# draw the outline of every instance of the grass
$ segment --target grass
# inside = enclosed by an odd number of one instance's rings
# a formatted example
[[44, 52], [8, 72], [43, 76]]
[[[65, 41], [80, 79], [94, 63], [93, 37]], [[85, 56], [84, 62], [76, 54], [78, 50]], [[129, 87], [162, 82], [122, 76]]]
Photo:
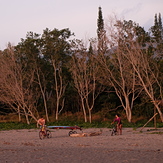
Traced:
[[[92, 123], [86, 122], [86, 123], [81, 121], [75, 122], [77, 121], [67, 121], [63, 120], [61, 121], [56, 122], [52, 122], [45, 124], [48, 126], [74, 126], [76, 125], [83, 128], [112, 128], [111, 122], [99, 122], [93, 121]], [[21, 122], [1, 122], [0, 125], [0, 130], [4, 130], [21, 129], [35, 129], [36, 127], [36, 123], [32, 123], [29, 125], [25, 123]], [[140, 127], [144, 127], [142, 126], [146, 123], [138, 122], [140, 123], [133, 123], [123, 122], [123, 126], [124, 128], [126, 127], [133, 128], [133, 130], [135, 130]], [[151, 122], [145, 127], [154, 127], [153, 123]], [[157, 128], [163, 127], [163, 123], [158, 123], [157, 126]]]
[[157, 132], [153, 132], [149, 134], [163, 134], [163, 132], [159, 132], [161, 131]]
[[11, 122], [1, 122], [0, 125], [0, 130], [5, 130], [20, 129], [31, 129], [36, 128], [36, 124], [31, 124], [29, 125], [25, 123]]
[[[114, 117], [107, 118], [103, 119], [97, 115], [92, 117], [92, 123], [87, 122], [85, 123], [81, 117], [82, 117], [82, 114], [79, 113], [74, 115], [69, 113], [70, 114], [64, 114], [60, 117], [59, 121], [54, 121], [54, 117], [49, 117], [51, 122], [45, 124], [48, 126], [74, 126], [76, 125], [83, 128], [112, 128], [112, 127], [111, 123]], [[0, 130], [4, 130], [21, 129], [32, 129], [36, 128], [36, 123], [35, 121], [31, 119], [31, 124], [29, 125], [26, 123], [25, 118], [22, 117], [22, 122], [18, 122], [18, 116], [14, 114], [10, 114], [3, 116], [4, 115], [0, 115]], [[133, 128], [133, 130], [137, 130], [136, 129], [144, 126], [144, 124], [148, 121], [147, 117], [146, 119], [141, 119], [143, 118], [136, 120], [134, 117], [134, 121], [131, 123], [129, 123], [126, 119], [122, 119], [123, 126], [124, 128], [126, 127]], [[160, 123], [157, 123], [157, 128], [163, 127], [163, 123], [160, 122], [162, 121], [157, 121]], [[154, 124], [152, 120], [146, 127], [154, 127]]]

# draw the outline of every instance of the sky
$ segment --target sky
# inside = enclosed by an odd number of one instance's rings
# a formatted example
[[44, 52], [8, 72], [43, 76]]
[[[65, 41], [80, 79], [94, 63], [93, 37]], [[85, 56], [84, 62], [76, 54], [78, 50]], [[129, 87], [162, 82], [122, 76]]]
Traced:
[[48, 28], [48, 29], [52, 30], [55, 28], [59, 30], [66, 28], [69, 28], [71, 32], [75, 33], [75, 38], [80, 39], [85, 39], [92, 38], [96, 37], [97, 25], [98, 14], [98, 10], [99, 6], [102, 8], [102, 12], [104, 23], [110, 16], [114, 14], [120, 19], [131, 20], [137, 23], [141, 26], [145, 28], [146, 32], [154, 23], [154, 18], [155, 14], [161, 13], [163, 19], [163, 0], [0, 0], [0, 51], [6, 48], [9, 42], [14, 46], [21, 42], [21, 38], [25, 39], [27, 32], [33, 32], [38, 34], [42, 34], [44, 29]]

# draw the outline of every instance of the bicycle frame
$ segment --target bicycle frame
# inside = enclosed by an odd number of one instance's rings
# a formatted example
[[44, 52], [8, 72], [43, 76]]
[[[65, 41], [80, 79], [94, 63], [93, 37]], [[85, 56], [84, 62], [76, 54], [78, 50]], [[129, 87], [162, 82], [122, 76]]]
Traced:
[[45, 125], [41, 126], [41, 128], [39, 134], [40, 139], [44, 139], [45, 137], [50, 138], [51, 138], [51, 133], [47, 128], [46, 130], [46, 125]]
[[40, 131], [45, 132], [46, 130], [46, 126], [45, 125], [41, 126], [41, 127]]
[[111, 132], [111, 136], [118, 134], [117, 133], [117, 125], [114, 125]]

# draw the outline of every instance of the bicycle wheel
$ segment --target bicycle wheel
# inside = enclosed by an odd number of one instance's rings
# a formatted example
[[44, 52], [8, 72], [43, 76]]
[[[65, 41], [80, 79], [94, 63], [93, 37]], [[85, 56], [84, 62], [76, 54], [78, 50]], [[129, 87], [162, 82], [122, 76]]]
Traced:
[[44, 131], [40, 131], [39, 133], [39, 137], [41, 140], [45, 138], [45, 134]]
[[72, 133], [73, 135], [73, 131], [71, 131], [68, 133], [69, 137]]
[[46, 130], [46, 134], [47, 138], [51, 138], [52, 136], [50, 131], [48, 130]]
[[77, 134], [77, 131], [72, 131], [73, 134]]
[[115, 128], [113, 128], [111, 134], [111, 136], [116, 135], [116, 132]]

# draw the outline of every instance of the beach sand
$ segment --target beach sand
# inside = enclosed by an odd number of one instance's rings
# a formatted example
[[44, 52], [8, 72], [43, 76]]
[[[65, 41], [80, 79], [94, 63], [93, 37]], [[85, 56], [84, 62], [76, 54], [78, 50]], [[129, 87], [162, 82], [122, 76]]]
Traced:
[[[0, 131], [0, 163], [159, 163], [163, 162], [163, 134], [157, 134], [152, 132], [149, 128], [144, 128], [142, 133], [140, 129], [134, 130], [131, 128], [123, 128], [123, 134], [119, 135], [111, 136], [111, 129], [107, 128], [102, 128], [102, 134], [97, 136], [77, 137], [73, 137], [67, 136], [70, 130], [62, 129], [56, 129], [58, 130], [50, 129], [52, 133], [52, 138], [46, 138], [42, 140], [39, 139], [39, 129], [26, 129], [18, 130]], [[83, 129], [84, 134], [85, 133], [97, 132], [101, 129], [97, 128], [91, 128], [87, 129]], [[163, 132], [163, 128], [161, 128], [154, 132]], [[76, 130], [79, 134], [81, 131]]]

